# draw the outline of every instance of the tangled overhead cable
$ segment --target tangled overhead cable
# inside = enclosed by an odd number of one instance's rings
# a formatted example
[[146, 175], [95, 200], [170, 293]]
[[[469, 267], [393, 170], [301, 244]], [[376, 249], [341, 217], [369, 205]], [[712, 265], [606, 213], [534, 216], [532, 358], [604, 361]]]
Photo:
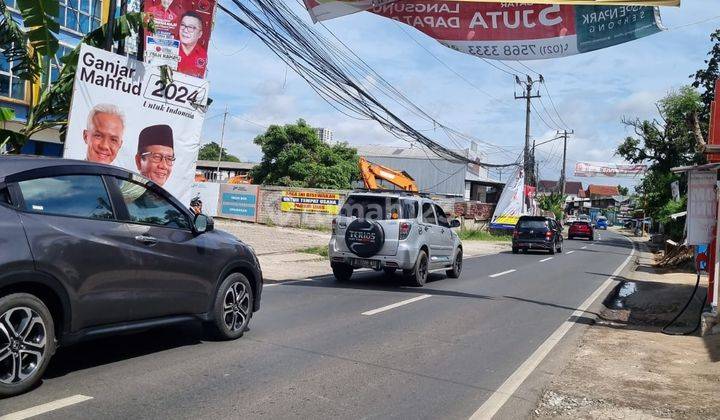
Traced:
[[327, 40], [299, 17], [283, 1], [271, 0], [245, 0], [253, 5], [253, 9], [239, 0], [231, 0], [244, 16], [240, 16], [219, 3], [219, 8], [256, 36], [301, 77], [329, 104], [342, 113], [353, 118], [374, 120], [397, 138], [418, 142], [440, 157], [449, 161], [471, 163], [486, 167], [499, 167], [518, 166], [517, 162], [506, 164], [490, 164], [469, 157], [448, 148], [419, 132], [390, 110], [362, 85], [374, 88], [412, 112], [448, 130], [411, 102], [351, 51]]

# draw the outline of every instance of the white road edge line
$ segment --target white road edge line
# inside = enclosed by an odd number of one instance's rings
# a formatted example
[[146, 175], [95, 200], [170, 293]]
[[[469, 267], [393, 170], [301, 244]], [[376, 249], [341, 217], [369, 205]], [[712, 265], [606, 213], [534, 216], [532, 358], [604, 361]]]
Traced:
[[516, 269], [513, 269], [509, 270], [498, 273], [493, 274], [488, 277], [493, 278], [494, 278], [507, 274], [517, 271]]
[[570, 319], [581, 316], [588, 307], [611, 285], [615, 278], [626, 266], [631, 260], [635, 252], [635, 244], [631, 239], [625, 238], [632, 243], [633, 249], [624, 261], [603, 284], [594, 291], [567, 320], [556, 329], [535, 351], [528, 359], [519, 366], [470, 418], [470, 420], [492, 419], [529, 376], [575, 324]]
[[52, 411], [89, 400], [94, 398], [80, 394], [46, 403], [39, 405], [20, 411], [1, 416], [0, 415], [0, 420], [21, 420], [40, 415]]
[[362, 315], [369, 316], [373, 315], [392, 309], [412, 303], [418, 301], [431, 297], [431, 295], [425, 294], [409, 299], [405, 300], [389, 305], [383, 307], [368, 311], [362, 313]]
[[565, 253], [568, 254], [568, 255], [573, 253], [576, 251], [572, 250]]
[[551, 260], [555, 257], [550, 257], [546, 258], [539, 260], [539, 262], [545, 262], [549, 260]]

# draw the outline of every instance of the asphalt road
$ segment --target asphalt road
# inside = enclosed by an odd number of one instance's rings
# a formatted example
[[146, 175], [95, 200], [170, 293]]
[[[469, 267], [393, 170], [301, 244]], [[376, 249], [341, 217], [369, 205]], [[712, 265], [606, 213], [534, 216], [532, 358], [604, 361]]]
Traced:
[[[448, 279], [436, 273], [424, 288], [405, 287], [399, 276], [389, 279], [375, 272], [357, 274], [345, 285], [326, 278], [268, 286], [263, 293], [262, 308], [251, 321], [251, 331], [235, 342], [206, 342], [198, 325], [181, 326], [89, 342], [59, 350], [41, 386], [27, 394], [0, 401], [0, 414], [12, 413], [76, 395], [93, 397], [36, 417], [71, 419], [106, 418], [372, 418], [469, 418], [588, 297], [625, 261], [633, 248], [630, 241], [612, 232], [602, 232], [600, 242], [566, 241], [564, 253], [551, 256], [543, 252], [513, 255], [509, 252], [466, 260], [461, 279]], [[410, 303], [384, 310], [386, 306], [411, 299]]]

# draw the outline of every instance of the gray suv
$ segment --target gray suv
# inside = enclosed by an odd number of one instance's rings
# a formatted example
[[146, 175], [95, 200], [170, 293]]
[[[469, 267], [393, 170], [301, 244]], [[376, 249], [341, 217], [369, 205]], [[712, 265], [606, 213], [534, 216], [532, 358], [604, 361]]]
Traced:
[[445, 270], [449, 277], [457, 278], [461, 274], [463, 254], [461, 240], [451, 229], [460, 225], [458, 220], [450, 221], [441, 207], [430, 199], [416, 194], [399, 192], [353, 192], [346, 200], [337, 218], [333, 220], [331, 237], [329, 245], [329, 255], [334, 276], [339, 281], [349, 281], [355, 268], [369, 268], [390, 274], [400, 269], [417, 286], [424, 286], [430, 270]]
[[213, 229], [212, 219], [204, 215], [195, 215], [170, 194], [152, 182], [135, 174], [115, 167], [79, 161], [30, 157], [0, 157], [0, 315], [0, 397], [14, 395], [26, 391], [39, 381], [58, 345], [67, 345], [87, 338], [199, 319], [220, 339], [234, 339], [243, 335], [254, 312], [259, 309], [263, 280], [260, 266], [252, 248], [229, 234]]

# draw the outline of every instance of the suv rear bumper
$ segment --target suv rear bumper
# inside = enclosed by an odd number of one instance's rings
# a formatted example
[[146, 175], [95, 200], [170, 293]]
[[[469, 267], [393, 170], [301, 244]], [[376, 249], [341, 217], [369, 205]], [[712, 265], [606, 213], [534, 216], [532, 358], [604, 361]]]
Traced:
[[513, 239], [512, 244], [512, 248], [525, 249], [551, 249], [553, 246], [553, 241], [549, 241], [544, 239]]
[[395, 255], [376, 255], [366, 258], [359, 257], [351, 252], [342, 251], [337, 248], [337, 241], [334, 236], [330, 241], [329, 246], [329, 257], [331, 262], [348, 264], [356, 268], [360, 268], [359, 264], [355, 264], [357, 260], [365, 260], [378, 261], [378, 269], [389, 268], [406, 269], [410, 269], [414, 267], [417, 258], [418, 250], [410, 248], [406, 243], [400, 242], [397, 251]]

